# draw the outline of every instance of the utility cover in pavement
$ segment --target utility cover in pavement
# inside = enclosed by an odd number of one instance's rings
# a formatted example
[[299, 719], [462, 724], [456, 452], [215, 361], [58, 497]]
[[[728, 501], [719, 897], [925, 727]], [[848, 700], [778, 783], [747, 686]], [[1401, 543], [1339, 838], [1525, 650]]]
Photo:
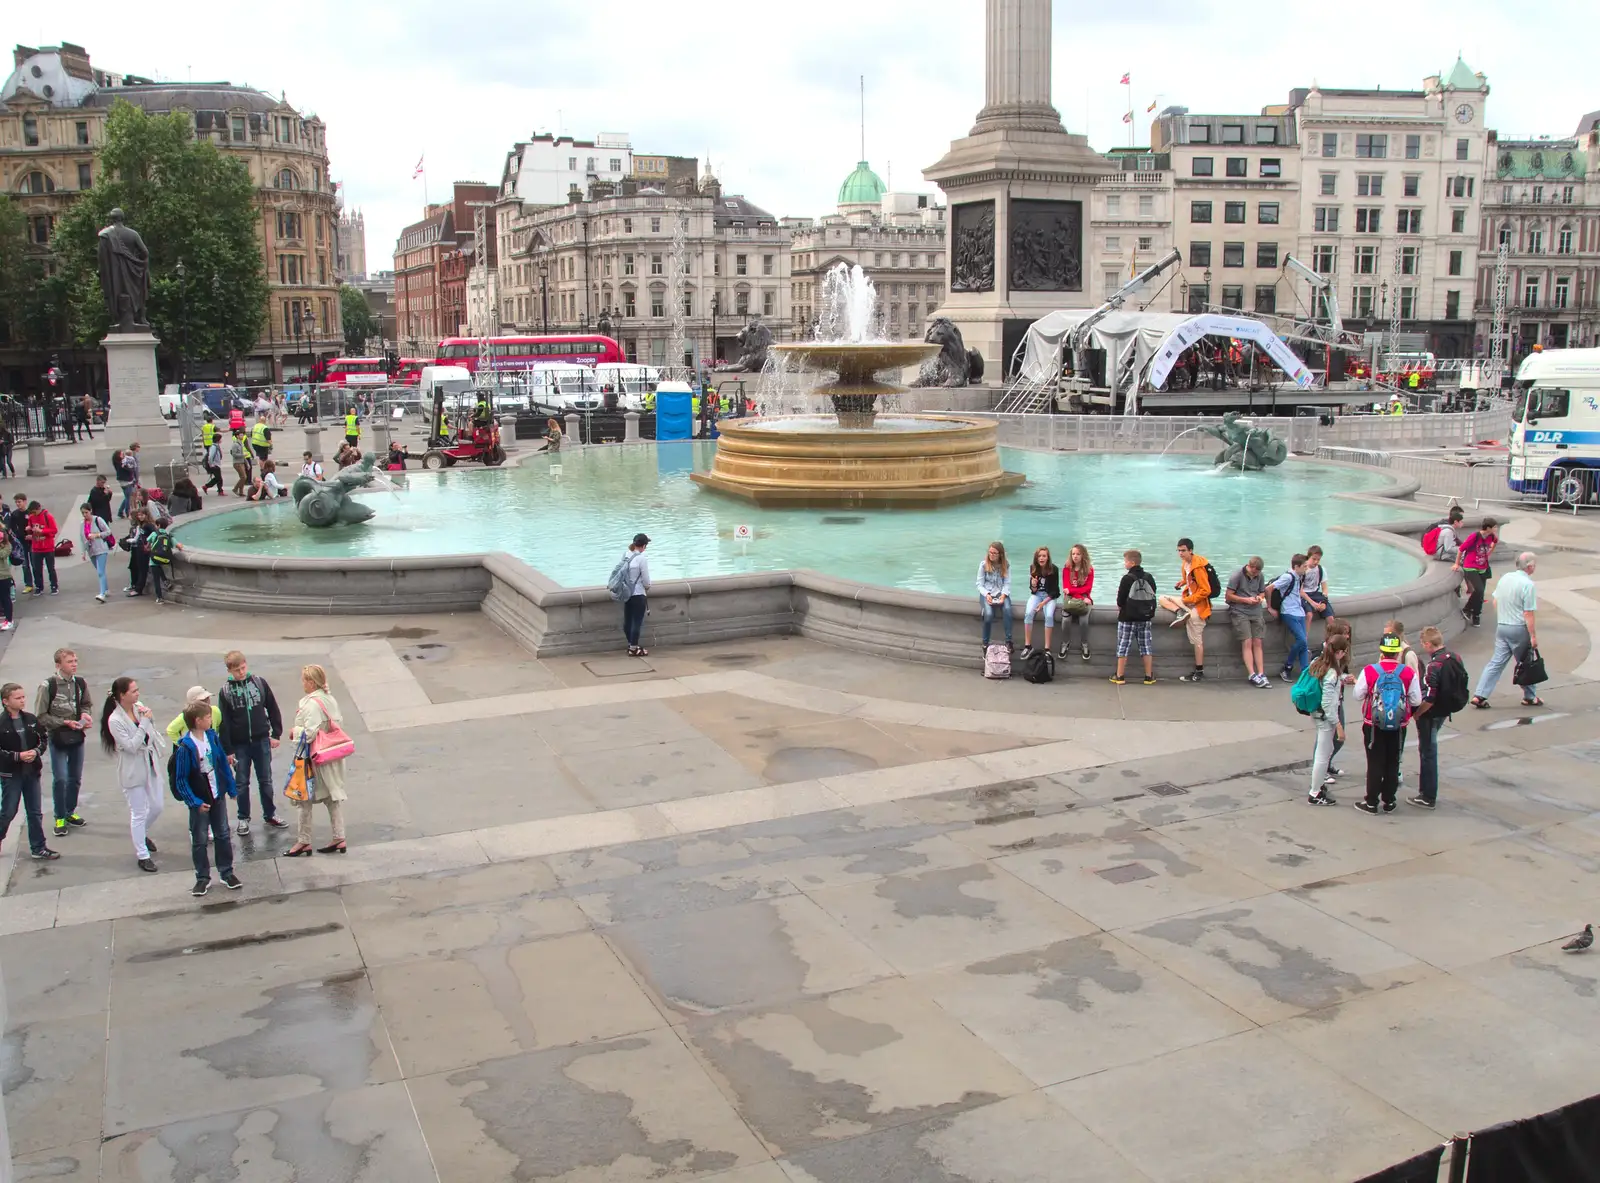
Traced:
[[1155, 872], [1140, 863], [1128, 863], [1100, 870], [1095, 873], [1100, 877], [1114, 884], [1123, 884], [1157, 876]]

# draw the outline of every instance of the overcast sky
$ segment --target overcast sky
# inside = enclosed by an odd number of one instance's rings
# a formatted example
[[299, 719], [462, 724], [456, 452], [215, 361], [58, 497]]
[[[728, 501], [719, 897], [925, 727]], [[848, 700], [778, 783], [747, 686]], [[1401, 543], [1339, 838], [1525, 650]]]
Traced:
[[[826, 214], [859, 153], [858, 77], [866, 75], [866, 156], [896, 188], [923, 188], [920, 172], [970, 127], [983, 98], [983, 0], [810, 0], [797, 4], [664, 3], [659, 0], [485, 0], [456, 7], [410, 0], [263, 6], [230, 0], [168, 0], [142, 9], [102, 0], [81, 0], [0, 18], [0, 27], [14, 44], [81, 43], [101, 68], [177, 80], [247, 82], [321, 115], [328, 125], [332, 175], [343, 183], [346, 203], [366, 212], [369, 270], [388, 268], [398, 230], [421, 213], [424, 183], [411, 175], [424, 155], [429, 197], [438, 201], [456, 178], [497, 182], [507, 147], [535, 132], [629, 132], [636, 152], [709, 157], [725, 187], [782, 216]], [[1138, 5], [1056, 0], [1054, 7], [1054, 100], [1068, 127], [1101, 149], [1128, 143], [1122, 73], [1129, 70], [1139, 143], [1148, 142], [1149, 103], [1183, 104], [1198, 112], [1249, 113], [1303, 85], [1413, 88], [1461, 56], [1490, 79], [1489, 124], [1507, 135], [1571, 134], [1582, 111], [1600, 108], [1600, 77], [1585, 68], [1584, 49], [1564, 50], [1555, 37], [1565, 29], [1586, 46], [1593, 30], [1594, 0], [1553, 0], [1532, 10], [1505, 0], [1412, 0], [1369, 12], [1278, 0], [1146, 0]]]

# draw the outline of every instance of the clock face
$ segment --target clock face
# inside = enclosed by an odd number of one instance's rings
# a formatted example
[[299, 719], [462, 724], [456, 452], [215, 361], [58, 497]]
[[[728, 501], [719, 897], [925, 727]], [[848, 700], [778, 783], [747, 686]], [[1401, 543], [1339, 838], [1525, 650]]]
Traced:
[[1463, 103], [1455, 110], [1455, 117], [1457, 121], [1464, 124], [1470, 122], [1473, 118], [1475, 112], [1473, 107], [1469, 104]]

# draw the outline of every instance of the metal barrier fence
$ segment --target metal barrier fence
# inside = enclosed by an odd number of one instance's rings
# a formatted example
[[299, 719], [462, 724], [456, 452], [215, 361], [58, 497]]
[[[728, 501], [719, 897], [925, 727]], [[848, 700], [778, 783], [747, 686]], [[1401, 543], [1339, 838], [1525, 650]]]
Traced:
[[1365, 449], [1323, 446], [1316, 450], [1316, 458], [1373, 466], [1414, 478], [1420, 482], [1418, 493], [1425, 496], [1447, 497], [1468, 504], [1483, 502], [1516, 502], [1524, 500], [1524, 496], [1513, 491], [1508, 483], [1509, 460], [1503, 455], [1482, 463]]

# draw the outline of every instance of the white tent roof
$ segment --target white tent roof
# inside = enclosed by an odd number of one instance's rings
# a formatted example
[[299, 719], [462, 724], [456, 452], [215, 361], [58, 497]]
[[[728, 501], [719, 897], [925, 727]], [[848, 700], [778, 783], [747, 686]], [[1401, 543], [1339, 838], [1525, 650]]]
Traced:
[[[1172, 332], [1190, 318], [1183, 314], [1118, 310], [1109, 313], [1091, 328], [1087, 346], [1107, 352], [1108, 373], [1122, 371], [1127, 349], [1132, 348], [1137, 369], [1142, 369]], [[1051, 313], [1032, 324], [1027, 331], [1021, 374], [1031, 382], [1048, 382], [1061, 368], [1063, 345], [1069, 333], [1098, 310], [1094, 309], [1067, 309]]]

